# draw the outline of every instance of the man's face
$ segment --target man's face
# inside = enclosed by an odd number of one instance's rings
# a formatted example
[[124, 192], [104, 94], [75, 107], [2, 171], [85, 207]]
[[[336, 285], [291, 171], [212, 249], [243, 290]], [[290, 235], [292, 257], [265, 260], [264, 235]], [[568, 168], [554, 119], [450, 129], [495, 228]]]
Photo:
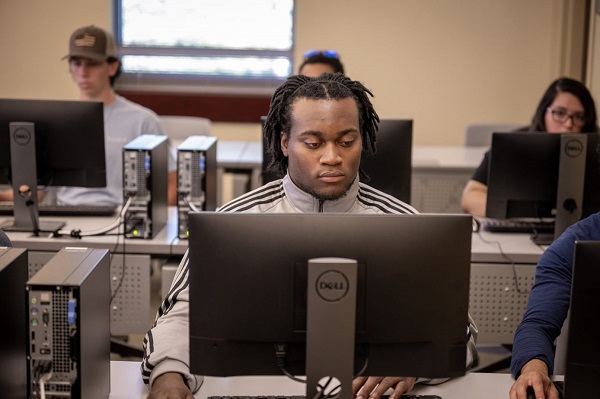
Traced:
[[300, 188], [318, 199], [329, 200], [334, 200], [343, 196], [357, 177], [362, 149], [362, 142], [359, 123], [358, 109], [354, 99], [350, 98], [339, 100], [314, 100], [302, 98], [293, 101], [291, 116], [292, 127], [290, 132], [282, 132], [281, 145], [283, 153], [288, 159], [288, 173], [293, 182]]
[[71, 57], [69, 60], [69, 69], [73, 80], [79, 88], [82, 98], [96, 100], [105, 90], [110, 89], [110, 77], [116, 73], [119, 63], [117, 62], [95, 61], [90, 59], [79, 57]]

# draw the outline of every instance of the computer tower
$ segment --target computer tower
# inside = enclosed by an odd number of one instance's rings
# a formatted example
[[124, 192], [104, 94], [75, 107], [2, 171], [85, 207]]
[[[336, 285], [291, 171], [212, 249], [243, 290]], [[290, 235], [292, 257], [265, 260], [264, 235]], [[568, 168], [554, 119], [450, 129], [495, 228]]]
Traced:
[[110, 391], [110, 263], [108, 250], [70, 247], [62, 249], [34, 276], [27, 282], [28, 346], [29, 374], [31, 397], [40, 399], [42, 388], [46, 398], [108, 398]]
[[23, 249], [0, 247], [0, 287], [3, 321], [0, 330], [0, 391], [3, 398], [18, 399], [27, 398], [27, 321], [25, 288], [28, 276], [27, 260], [27, 251]]
[[153, 237], [166, 225], [168, 214], [168, 136], [159, 135], [140, 135], [123, 147], [123, 187], [124, 203], [127, 203], [128, 199], [132, 197], [132, 201], [125, 215], [125, 237], [130, 238], [138, 238], [149, 239]]
[[177, 180], [178, 234], [179, 238], [187, 238], [189, 234], [187, 215], [189, 211], [215, 211], [217, 206], [217, 162], [216, 158], [217, 138], [208, 136], [190, 136], [177, 147]]

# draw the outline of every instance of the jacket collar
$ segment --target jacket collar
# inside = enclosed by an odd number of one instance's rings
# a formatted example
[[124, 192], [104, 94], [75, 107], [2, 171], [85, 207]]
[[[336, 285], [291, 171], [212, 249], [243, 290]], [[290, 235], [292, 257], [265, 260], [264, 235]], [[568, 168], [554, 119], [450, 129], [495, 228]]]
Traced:
[[321, 204], [319, 200], [302, 190], [294, 184], [287, 173], [283, 180], [283, 186], [286, 195], [293, 207], [299, 212], [348, 212], [353, 206], [355, 204], [359, 188], [359, 181], [358, 176], [354, 181], [351, 187], [343, 197], [333, 201], [325, 201]]

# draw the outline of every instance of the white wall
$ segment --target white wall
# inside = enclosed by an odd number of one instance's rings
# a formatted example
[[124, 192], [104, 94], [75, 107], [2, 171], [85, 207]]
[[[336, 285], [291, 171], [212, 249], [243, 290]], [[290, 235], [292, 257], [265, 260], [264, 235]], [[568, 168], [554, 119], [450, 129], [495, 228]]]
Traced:
[[[528, 122], [541, 95], [552, 80], [569, 71], [563, 59], [569, 46], [562, 45], [567, 34], [565, 10], [574, 0], [296, 0], [296, 54], [298, 61], [304, 51], [315, 48], [339, 50], [350, 77], [361, 81], [375, 93], [374, 104], [381, 117], [413, 118], [415, 122], [415, 144], [462, 145], [464, 125], [473, 122]], [[59, 59], [67, 52], [68, 37], [75, 28], [93, 23], [109, 29], [111, 25], [111, 0], [0, 0], [0, 46], [2, 53], [0, 64], [0, 97], [76, 99], [76, 90], [68, 75], [66, 62]], [[261, 136], [258, 124], [215, 124], [217, 137], [231, 139], [257, 139]]]

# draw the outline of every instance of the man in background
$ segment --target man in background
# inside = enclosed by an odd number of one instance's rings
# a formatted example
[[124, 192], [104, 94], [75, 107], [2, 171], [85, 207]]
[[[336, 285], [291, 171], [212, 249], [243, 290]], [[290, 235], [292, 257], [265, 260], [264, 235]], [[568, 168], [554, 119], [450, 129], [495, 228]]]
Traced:
[[344, 68], [342, 63], [341, 63], [339, 54], [333, 50], [310, 50], [304, 54], [304, 60], [299, 69], [299, 75], [302, 75], [310, 77], [317, 77], [324, 73], [339, 73], [344, 74]]
[[[106, 153], [107, 187], [98, 189], [67, 187], [58, 188], [56, 194], [58, 204], [75, 205], [120, 205], [123, 199], [122, 190], [122, 147], [138, 136], [144, 134], [164, 134], [157, 115], [153, 111], [132, 102], [117, 94], [113, 86], [121, 71], [121, 66], [113, 36], [108, 32], [98, 27], [91, 25], [76, 30], [71, 36], [69, 42], [69, 52], [63, 59], [68, 59], [69, 71], [74, 82], [79, 87], [79, 99], [85, 101], [101, 101], [104, 107], [105, 153]], [[176, 201], [176, 172], [172, 171], [169, 174], [169, 204], [174, 205]], [[176, 164], [170, 159], [171, 170]]]

